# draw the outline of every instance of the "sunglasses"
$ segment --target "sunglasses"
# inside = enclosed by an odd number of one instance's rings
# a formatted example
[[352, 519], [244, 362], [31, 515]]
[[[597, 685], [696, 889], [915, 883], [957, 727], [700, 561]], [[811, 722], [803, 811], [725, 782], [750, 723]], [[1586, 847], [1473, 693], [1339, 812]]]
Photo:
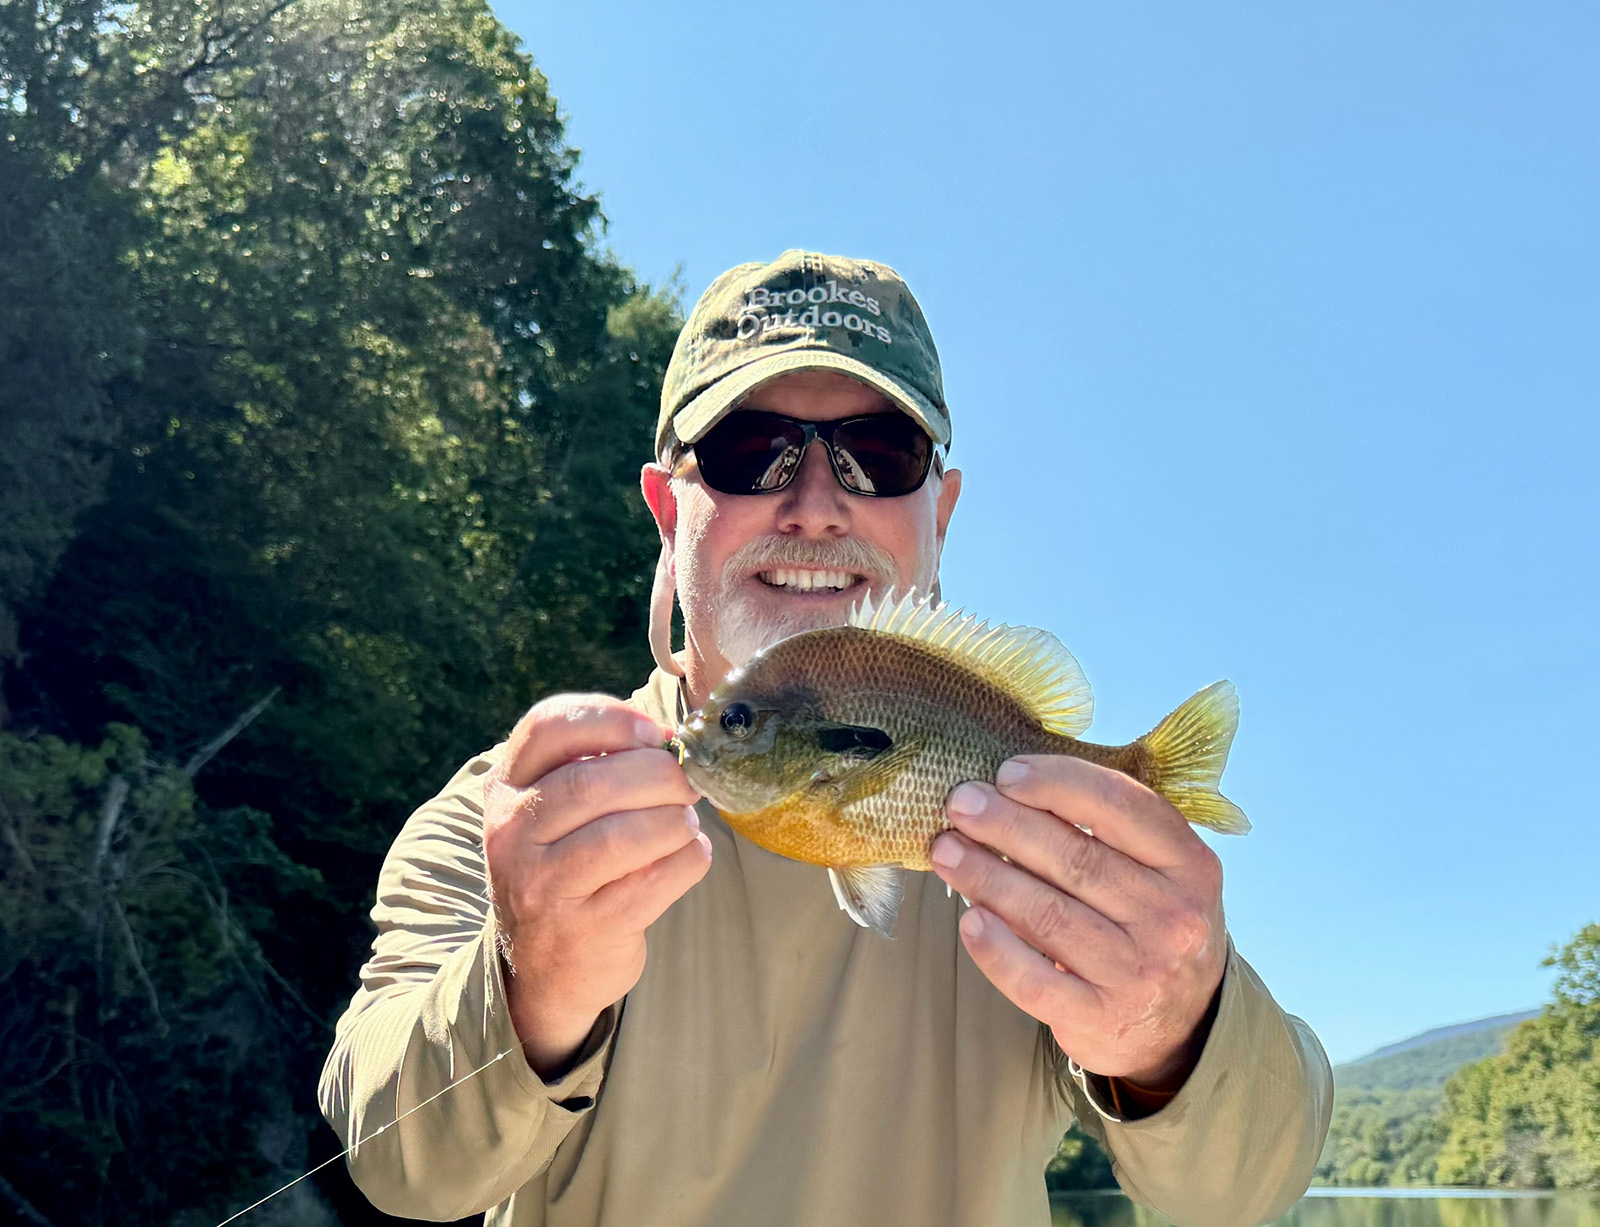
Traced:
[[849, 492], [874, 497], [897, 497], [912, 493], [923, 485], [935, 456], [933, 440], [907, 414], [883, 413], [818, 422], [804, 421], [763, 410], [740, 410], [725, 417], [692, 446], [703, 481], [713, 489], [730, 494], [760, 494], [783, 490], [793, 479], [812, 440], [822, 440], [837, 480]]

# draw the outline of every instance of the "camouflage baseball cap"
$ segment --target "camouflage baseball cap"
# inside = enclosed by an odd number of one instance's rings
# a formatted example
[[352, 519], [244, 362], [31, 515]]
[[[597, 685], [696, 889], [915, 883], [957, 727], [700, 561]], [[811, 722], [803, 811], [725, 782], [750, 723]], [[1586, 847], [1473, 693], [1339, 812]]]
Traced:
[[779, 376], [799, 370], [836, 370], [872, 386], [917, 421], [938, 444], [949, 445], [951, 430], [936, 349], [920, 307], [899, 275], [885, 265], [790, 249], [769, 264], [745, 263], [722, 274], [699, 299], [679, 336], [664, 380], [656, 437], [658, 457], [675, 444], [693, 444], [755, 388]]

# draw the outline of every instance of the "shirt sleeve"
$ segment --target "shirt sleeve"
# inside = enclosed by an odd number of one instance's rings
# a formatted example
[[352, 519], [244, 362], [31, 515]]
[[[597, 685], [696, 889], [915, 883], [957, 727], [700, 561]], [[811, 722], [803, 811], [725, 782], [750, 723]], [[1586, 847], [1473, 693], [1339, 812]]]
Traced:
[[1102, 1080], [1067, 1061], [1082, 1128], [1100, 1141], [1110, 1155], [1117, 1180], [1127, 1195], [1184, 1227], [1249, 1227], [1279, 1218], [1307, 1189], [1326, 1136], [1332, 1107], [1332, 1071], [1318, 1039], [1303, 1021], [1282, 1011], [1254, 970], [1233, 949], [1231, 943], [1217, 1013], [1197, 1066], [1170, 1104], [1137, 1119], [1123, 1118], [1114, 1110]]
[[497, 759], [493, 750], [467, 763], [441, 793], [409, 818], [384, 862], [373, 913], [377, 936], [322, 1073], [318, 1095], [323, 1113], [348, 1147], [351, 1177], [377, 1208], [395, 1215], [449, 1220], [484, 1211], [503, 1201], [547, 1166], [560, 1143], [596, 1102], [616, 1028], [616, 1006], [602, 1015], [569, 1069], [547, 1084], [528, 1065], [510, 1017], [482, 846], [483, 781]]

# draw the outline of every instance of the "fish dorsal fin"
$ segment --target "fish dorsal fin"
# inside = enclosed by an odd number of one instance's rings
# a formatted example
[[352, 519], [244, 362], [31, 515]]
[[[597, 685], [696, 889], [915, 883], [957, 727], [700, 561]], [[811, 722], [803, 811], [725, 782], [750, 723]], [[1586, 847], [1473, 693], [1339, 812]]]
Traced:
[[954, 664], [970, 669], [1020, 702], [1049, 731], [1075, 737], [1086, 731], [1093, 718], [1093, 691], [1077, 661], [1055, 636], [1042, 629], [989, 624], [912, 590], [897, 600], [892, 591], [877, 605], [868, 594], [850, 613], [848, 625], [909, 639], [949, 658]]

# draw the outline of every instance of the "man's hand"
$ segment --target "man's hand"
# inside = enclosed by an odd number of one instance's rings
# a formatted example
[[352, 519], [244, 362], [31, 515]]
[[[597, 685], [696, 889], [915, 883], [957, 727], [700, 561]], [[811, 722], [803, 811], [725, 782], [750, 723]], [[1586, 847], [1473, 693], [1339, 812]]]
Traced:
[[673, 755], [664, 750], [665, 730], [616, 699], [602, 695], [562, 695], [538, 703], [518, 723], [485, 793], [484, 844], [491, 893], [512, 974], [508, 980], [511, 1015], [531, 1067], [543, 1077], [555, 1072], [577, 1052], [601, 1013], [635, 986], [646, 962], [646, 928], [708, 872], [712, 845], [700, 829], [692, 804], [699, 799]]
[[959, 833], [945, 832], [933, 843], [935, 873], [974, 903], [961, 920], [962, 940], [978, 967], [1015, 1005], [1049, 1025], [1062, 1050], [1088, 1070], [1155, 1090], [1176, 1090], [1191, 1072], [1205, 1037], [1199, 1031], [1224, 972], [1226, 952], [1219, 860], [1170, 803], [1124, 774], [1067, 756], [1019, 756], [1000, 767], [996, 786], [970, 782], [953, 789], [946, 809]]

